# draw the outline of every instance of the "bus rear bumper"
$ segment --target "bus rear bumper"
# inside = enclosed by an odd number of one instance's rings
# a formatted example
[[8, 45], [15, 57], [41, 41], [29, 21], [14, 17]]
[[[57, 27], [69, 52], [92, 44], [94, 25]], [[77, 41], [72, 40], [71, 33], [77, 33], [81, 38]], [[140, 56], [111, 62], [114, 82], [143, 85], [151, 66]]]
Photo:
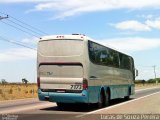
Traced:
[[86, 90], [84, 90], [80, 93], [65, 93], [49, 92], [42, 92], [39, 88], [38, 92], [38, 96], [40, 101], [48, 101], [52, 102], [67, 103], [88, 103], [88, 95]]

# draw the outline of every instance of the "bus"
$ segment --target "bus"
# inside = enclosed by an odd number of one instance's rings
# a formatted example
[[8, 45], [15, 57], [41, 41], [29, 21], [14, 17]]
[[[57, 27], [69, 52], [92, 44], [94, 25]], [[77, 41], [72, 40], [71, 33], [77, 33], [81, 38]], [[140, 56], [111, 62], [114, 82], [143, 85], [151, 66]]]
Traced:
[[37, 74], [38, 94], [39, 100], [44, 101], [56, 102], [59, 107], [61, 107], [69, 103], [85, 103], [89, 104], [92, 103], [96, 103], [99, 108], [109, 105], [110, 100], [118, 98], [122, 98], [129, 99], [130, 95], [135, 94], [135, 87], [134, 83], [136, 74], [135, 72], [134, 61], [132, 57], [128, 55], [118, 51], [110, 47], [101, 44], [84, 35], [78, 34], [74, 34], [70, 35], [56, 35], [46, 36], [40, 39], [38, 44], [37, 57]]

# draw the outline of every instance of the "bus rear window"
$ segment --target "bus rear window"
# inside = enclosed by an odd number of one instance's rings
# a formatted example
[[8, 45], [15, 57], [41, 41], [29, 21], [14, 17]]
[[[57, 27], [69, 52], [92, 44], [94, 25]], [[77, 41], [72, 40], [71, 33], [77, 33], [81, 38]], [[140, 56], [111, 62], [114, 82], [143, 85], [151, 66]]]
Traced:
[[45, 56], [70, 56], [81, 55], [83, 50], [83, 41], [81, 40], [47, 40], [43, 41], [40, 41], [39, 44], [38, 48], [40, 53], [41, 54]]

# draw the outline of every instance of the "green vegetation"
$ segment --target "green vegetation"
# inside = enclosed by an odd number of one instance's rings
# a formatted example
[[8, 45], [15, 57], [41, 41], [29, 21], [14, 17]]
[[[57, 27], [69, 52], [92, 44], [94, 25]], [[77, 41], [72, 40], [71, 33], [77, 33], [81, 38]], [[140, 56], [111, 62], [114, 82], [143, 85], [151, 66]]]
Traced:
[[22, 83], [28, 84], [26, 83], [30, 82], [25, 78], [22, 79]]
[[[5, 79], [1, 79], [0, 82], [0, 84], [21, 84], [21, 82], [9, 82]], [[25, 84], [35, 84], [33, 83], [29, 83], [29, 82], [26, 78], [22, 78], [22, 83]]]
[[156, 79], [143, 80], [135, 80], [135, 83], [138, 84], [153, 83], [156, 83], [156, 80], [159, 84], [160, 82], [160, 78], [156, 78]]
[[8, 83], [5, 79], [1, 79], [0, 84], [4, 84]]

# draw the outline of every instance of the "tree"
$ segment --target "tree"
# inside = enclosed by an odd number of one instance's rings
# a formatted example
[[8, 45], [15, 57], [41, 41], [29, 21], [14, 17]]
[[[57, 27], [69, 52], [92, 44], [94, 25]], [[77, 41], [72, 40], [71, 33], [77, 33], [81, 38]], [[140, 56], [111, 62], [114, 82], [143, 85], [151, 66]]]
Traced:
[[23, 83], [27, 84], [28, 82], [29, 81], [25, 78], [23, 78], [22, 80], [22, 84]]
[[160, 82], [160, 78], [156, 78], [156, 82], [157, 80], [159, 84]]
[[143, 87], [146, 81], [144, 80], [142, 80], [142, 81]]
[[155, 79], [150, 79], [146, 82], [151, 83], [155, 83]]
[[4, 84], [8, 83], [5, 79], [1, 79], [1, 83]]
[[143, 84], [147, 81], [144, 80], [135, 80], [135, 83], [140, 84], [142, 83]]

